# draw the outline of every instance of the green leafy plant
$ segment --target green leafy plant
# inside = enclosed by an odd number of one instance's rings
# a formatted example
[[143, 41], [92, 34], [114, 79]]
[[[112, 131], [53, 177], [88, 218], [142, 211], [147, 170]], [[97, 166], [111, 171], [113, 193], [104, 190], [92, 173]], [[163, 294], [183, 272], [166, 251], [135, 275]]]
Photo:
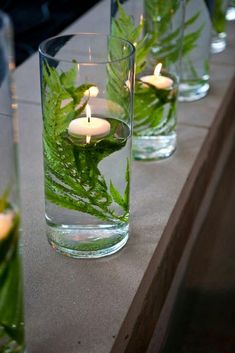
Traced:
[[215, 0], [214, 10], [212, 14], [212, 21], [213, 27], [217, 33], [225, 32], [226, 20], [226, 16], [225, 18], [226, 13], [226, 9], [223, 8], [223, 1], [225, 0]]
[[117, 0], [118, 9], [119, 15], [117, 19], [112, 19], [112, 28], [111, 30], [113, 35], [118, 36], [116, 37], [124, 38], [134, 44], [136, 51], [135, 59], [136, 67], [136, 75], [142, 72], [145, 68], [147, 64], [147, 57], [152, 46], [154, 42], [155, 38], [151, 37], [147, 34], [143, 36], [144, 22], [145, 21], [141, 20], [138, 26], [135, 26], [132, 16], [127, 15], [124, 10], [123, 6], [120, 4], [119, 0]]
[[[197, 30], [190, 33], [184, 35], [183, 41], [182, 56], [184, 57], [190, 54], [194, 48], [196, 48], [198, 40], [200, 37], [204, 27], [204, 24], [202, 24]], [[192, 16], [189, 20], [185, 21], [184, 26], [184, 31], [185, 31], [190, 28], [190, 26], [194, 25], [199, 18], [201, 13], [201, 11], [198, 11], [197, 13]]]
[[23, 318], [22, 295], [22, 284], [20, 259], [18, 253], [18, 239], [19, 217], [15, 210], [13, 210], [8, 202], [8, 190], [0, 198], [0, 213], [2, 217], [9, 213], [11, 214], [13, 218], [11, 227], [7, 233], [0, 240], [0, 353], [22, 353], [24, 348], [24, 335]]
[[[85, 91], [93, 84], [87, 84], [76, 87], [75, 83], [76, 77], [76, 66], [66, 72], [58, 73], [56, 69], [45, 63], [42, 72], [44, 85], [43, 90], [43, 113], [44, 125], [43, 134], [45, 177], [45, 192], [47, 200], [61, 207], [86, 213], [106, 221], [126, 222], [128, 218], [129, 200], [129, 184], [130, 180], [129, 163], [127, 160], [126, 175], [126, 188], [122, 197], [111, 181], [109, 187], [98, 166], [103, 159], [122, 148], [126, 142], [125, 138], [118, 144], [113, 136], [116, 126], [113, 122], [110, 135], [103, 139], [98, 140], [95, 144], [75, 144], [68, 138], [67, 129], [69, 123], [83, 111], [87, 103], [88, 97], [83, 101]], [[115, 204], [124, 212], [120, 215], [115, 213]], [[67, 100], [68, 104], [63, 107], [63, 100]]]
[[[150, 54], [156, 59], [161, 62], [165, 63], [176, 63], [180, 55], [181, 49], [182, 25], [179, 23], [179, 27], [169, 33], [169, 26], [171, 22], [171, 19], [177, 11], [179, 7], [179, 0], [158, 1], [160, 0], [144, 0], [144, 5], [145, 21], [144, 32], [149, 34], [153, 39], [153, 45], [150, 49]], [[161, 21], [158, 19], [161, 18]]]
[[[151, 135], [157, 131], [161, 132], [165, 129], [166, 134], [168, 131], [167, 126], [173, 128], [175, 123], [169, 124], [171, 120], [174, 120], [176, 105], [177, 92], [175, 89], [171, 90], [162, 90], [147, 84], [143, 85], [138, 79], [145, 70], [149, 64], [149, 59], [152, 54], [152, 48], [159, 38], [159, 32], [154, 30], [150, 31], [146, 30], [146, 23], [142, 18], [136, 27], [132, 16], [127, 15], [119, 0], [117, 0], [118, 12], [118, 17], [112, 20], [112, 34], [127, 39], [135, 45], [136, 51], [136, 72], [137, 78], [135, 88], [134, 121], [134, 135], [141, 136]], [[170, 40], [176, 39], [180, 32], [180, 28], [176, 32], [165, 38], [165, 44], [169, 44], [164, 46], [164, 54], [162, 50], [160, 57], [171, 52], [172, 58], [174, 57], [179, 58], [175, 48], [170, 48], [171, 44]], [[153, 2], [147, 1], [144, 3], [149, 12], [153, 13], [152, 10]], [[166, 14], [166, 19], [162, 24], [164, 27], [169, 19]], [[164, 3], [166, 8], [168, 5]]]
[[[125, 38], [136, 45], [136, 72], [137, 76], [144, 71], [149, 61], [153, 66], [156, 60], [169, 65], [174, 64], [178, 61], [181, 52], [183, 58], [187, 62], [187, 66], [193, 76], [198, 79], [199, 76], [190, 58], [190, 55], [196, 46], [204, 28], [203, 24], [196, 29], [184, 35], [183, 42], [181, 41], [182, 31], [186, 32], [193, 28], [201, 15], [201, 11], [199, 11], [186, 21], [177, 28], [169, 33], [168, 30], [172, 18], [179, 8], [180, 2], [173, 0], [166, 1], [152, 0], [144, 0], [144, 15], [145, 19], [142, 19], [139, 25], [135, 26], [132, 16], [128, 16], [125, 12], [123, 7], [118, 0], [117, 0], [118, 8], [118, 18], [112, 20], [112, 33], [118, 36]], [[187, 0], [186, 3], [190, 2], [192, 0]], [[135, 96], [135, 101], [139, 98]]]
[[[172, 120], [172, 117], [176, 115], [177, 89], [170, 90], [172, 91], [157, 89], [150, 85], [144, 84], [139, 81], [136, 82], [135, 99], [135, 133], [139, 136], [143, 135], [146, 136], [151, 136], [155, 130], [159, 133], [166, 134], [169, 132], [167, 128], [172, 129], [175, 125], [175, 120]], [[168, 109], [166, 114], [164, 108], [167, 104]]]
[[[156, 56], [160, 61], [167, 57], [169, 61], [175, 62], [179, 58], [180, 43], [179, 39], [181, 38], [182, 30], [181, 23], [175, 31], [169, 34], [167, 32], [171, 18], [177, 10], [179, 6], [179, 1], [172, 0], [163, 2], [158, 0], [144, 0], [144, 18], [141, 18], [139, 23], [136, 27], [132, 16], [127, 14], [124, 9], [119, 0], [117, 0], [118, 12], [118, 17], [112, 19], [112, 26], [111, 30], [112, 34], [127, 39], [136, 46], [136, 73], [137, 75], [143, 71], [148, 63], [150, 55], [154, 55], [153, 48], [159, 45], [159, 48], [156, 52]], [[159, 17], [161, 17], [161, 21], [159, 23]]]
[[[196, 30], [190, 30], [196, 23], [200, 19], [201, 11], [196, 12], [196, 13], [181, 25], [172, 32], [168, 34], [169, 23], [171, 23], [171, 18], [175, 13], [179, 6], [179, 1], [172, 0], [170, 1], [164, 2], [157, 0], [145, 0], [146, 24], [145, 31], [150, 32], [155, 39], [155, 51], [152, 50], [152, 56], [162, 62], [167, 61], [168, 64], [176, 63], [180, 56], [181, 55], [193, 77], [199, 79], [199, 76], [190, 57], [190, 55], [197, 46], [198, 41], [204, 28], [204, 24], [200, 25]], [[157, 21], [159, 17], [161, 17], [161, 22]], [[182, 29], [184, 33], [182, 42]], [[186, 4], [190, 2], [192, 0], [187, 0]], [[183, 44], [181, 49], [181, 42]]]

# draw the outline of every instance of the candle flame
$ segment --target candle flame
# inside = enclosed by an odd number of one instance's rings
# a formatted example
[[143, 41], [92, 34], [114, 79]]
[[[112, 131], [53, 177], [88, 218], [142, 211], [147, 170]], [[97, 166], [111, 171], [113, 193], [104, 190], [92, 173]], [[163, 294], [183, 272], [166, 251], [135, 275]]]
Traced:
[[162, 63], [158, 63], [160, 64], [157, 64], [155, 68], [154, 73], [155, 76], [159, 76], [162, 68]]
[[86, 137], [86, 143], [89, 144], [91, 139], [91, 137], [92, 136], [88, 135]]
[[87, 104], [85, 109], [86, 113], [86, 116], [88, 120], [88, 122], [90, 122], [91, 116], [91, 109], [89, 104]]

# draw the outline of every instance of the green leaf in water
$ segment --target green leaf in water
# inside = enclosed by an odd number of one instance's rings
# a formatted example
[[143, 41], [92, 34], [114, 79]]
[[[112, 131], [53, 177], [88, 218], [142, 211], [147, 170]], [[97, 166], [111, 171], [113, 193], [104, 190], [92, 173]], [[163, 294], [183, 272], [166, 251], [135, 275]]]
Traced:
[[104, 177], [100, 171], [98, 165], [103, 159], [124, 146], [126, 141], [118, 143], [113, 139], [113, 134], [92, 144], [86, 145], [74, 144], [69, 138], [67, 134], [67, 129], [70, 121], [77, 117], [84, 109], [89, 98], [84, 97], [84, 93], [94, 84], [90, 83], [81, 85], [79, 87], [73, 86], [74, 82], [73, 76], [75, 71], [72, 69], [67, 72], [60, 73], [55, 69], [45, 63], [43, 70], [47, 93], [44, 97], [43, 104], [44, 129], [43, 134], [45, 173], [45, 193], [47, 199], [58, 206], [86, 213], [103, 220], [110, 220], [118, 222], [125, 221], [129, 206], [128, 204], [122, 207], [125, 212], [121, 215], [115, 214], [111, 207], [112, 200], [120, 206], [118, 202], [121, 198], [113, 184], [112, 191], [116, 190], [115, 197], [109, 190]]
[[3, 215], [12, 214], [12, 223], [7, 234], [0, 241], [0, 342], [0, 350], [4, 353], [19, 353], [23, 352], [24, 342], [23, 310], [22, 282], [21, 271], [21, 265], [18, 250], [19, 217], [15, 210], [10, 207], [8, 200], [8, 191], [0, 198], [1, 208], [1, 212]]

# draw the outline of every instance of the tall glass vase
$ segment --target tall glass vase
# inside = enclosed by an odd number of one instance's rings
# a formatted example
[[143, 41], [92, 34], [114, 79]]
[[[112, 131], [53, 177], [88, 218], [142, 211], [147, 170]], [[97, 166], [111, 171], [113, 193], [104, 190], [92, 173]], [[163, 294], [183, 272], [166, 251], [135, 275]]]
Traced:
[[132, 42], [136, 49], [136, 76], [134, 102], [133, 155], [135, 159], [142, 160], [155, 160], [169, 157], [175, 151], [176, 145], [177, 96], [178, 92], [178, 80], [180, 72], [180, 60], [184, 14], [184, 1], [178, 0], [172, 0], [163, 2], [159, 0], [129, 0], [123, 1], [111, 0], [111, 32], [116, 36], [124, 38]]
[[179, 90], [179, 101], [192, 101], [197, 100], [203, 97], [208, 93], [209, 87], [209, 60], [210, 52], [211, 30], [211, 23], [209, 9], [204, 0], [188, 0], [186, 3], [186, 9], [184, 27], [183, 49], [182, 54], [182, 66]]
[[22, 353], [24, 350], [24, 334], [23, 313], [21, 261], [19, 251], [19, 223], [20, 219], [19, 214], [18, 189], [17, 174], [16, 155], [17, 133], [16, 129], [15, 104], [13, 99], [12, 70], [14, 66], [11, 47], [11, 26], [8, 17], [4, 13], [0, 12], [0, 353]]
[[183, 31], [183, 25], [185, 14], [185, 2], [180, 0], [172, 0], [163, 2], [160, 0], [144, 0], [144, 34], [146, 34], [152, 38], [152, 46], [148, 60], [153, 68], [156, 64], [156, 62], [161, 62], [164, 66], [168, 67], [169, 71], [173, 73], [178, 77], [180, 76], [181, 66], [182, 43]]
[[226, 36], [227, 38], [226, 29], [226, 13], [228, 8], [229, 2], [229, 0], [214, 0], [214, 4], [212, 14], [212, 25], [213, 23], [212, 33], [211, 50], [212, 54], [214, 54], [222, 52], [226, 47]]
[[47, 234], [49, 242], [57, 251], [76, 258], [95, 258], [113, 254], [126, 244], [129, 234], [129, 201], [130, 179], [130, 165], [134, 68], [134, 47], [128, 42], [122, 39], [98, 34], [80, 34], [59, 36], [47, 40], [40, 45], [40, 56], [43, 128], [44, 162], [45, 194]]

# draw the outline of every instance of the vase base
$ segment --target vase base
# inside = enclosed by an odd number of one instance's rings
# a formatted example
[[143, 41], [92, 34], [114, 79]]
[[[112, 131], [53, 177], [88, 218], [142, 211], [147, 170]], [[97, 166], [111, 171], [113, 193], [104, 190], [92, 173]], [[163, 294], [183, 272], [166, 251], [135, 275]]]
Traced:
[[190, 102], [198, 100], [206, 96], [209, 90], [209, 84], [207, 80], [205, 81], [200, 81], [197, 83], [192, 83], [184, 82], [182, 81], [179, 86], [179, 96], [178, 100], [181, 102]]
[[223, 33], [219, 33], [217, 36], [213, 36], [212, 38], [211, 47], [211, 52], [212, 54], [216, 54], [222, 52], [226, 47], [226, 33], [222, 32]]
[[235, 20], [235, 6], [232, 6], [228, 8], [226, 15], [226, 20], [229, 21]]
[[56, 225], [47, 224], [47, 237], [50, 244], [56, 251], [64, 255], [75, 258], [98, 258], [107, 256], [115, 253], [121, 249], [127, 242], [128, 238], [128, 224], [111, 226], [76, 226], [64, 225], [60, 226]]
[[159, 160], [167, 158], [171, 156], [174, 152], [176, 148], [176, 134], [177, 133], [173, 132], [168, 135], [152, 136], [144, 136], [134, 137], [133, 146], [133, 156], [135, 160]]

